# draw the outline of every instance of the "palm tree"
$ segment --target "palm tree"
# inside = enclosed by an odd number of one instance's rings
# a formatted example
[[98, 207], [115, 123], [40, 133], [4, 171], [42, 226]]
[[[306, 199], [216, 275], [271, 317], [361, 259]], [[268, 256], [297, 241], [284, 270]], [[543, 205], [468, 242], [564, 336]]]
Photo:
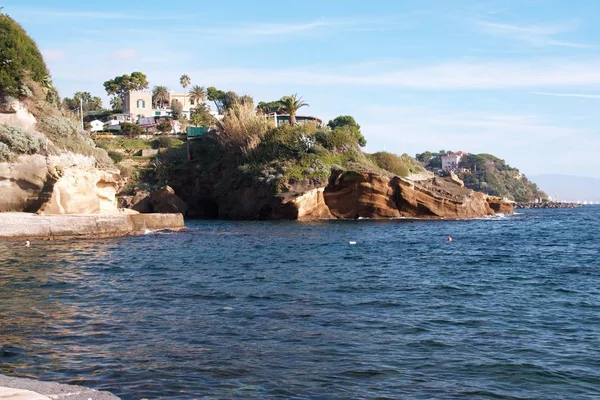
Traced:
[[297, 94], [289, 96], [285, 96], [279, 101], [281, 105], [281, 111], [288, 114], [290, 123], [293, 126], [297, 124], [296, 119], [296, 113], [299, 108], [306, 106], [310, 106], [302, 100], [302, 97], [297, 97]]
[[153, 102], [157, 107], [159, 103], [161, 107], [162, 108], [163, 108], [165, 102], [169, 102], [170, 98], [170, 94], [168, 88], [165, 86], [156, 86], [153, 88], [152, 99], [153, 97]]
[[192, 86], [189, 93], [190, 93], [190, 99], [194, 101], [196, 105], [197, 106], [205, 100], [207, 95], [206, 90], [204, 87], [196, 85], [195, 85], [193, 86]]
[[[184, 93], [188, 93], [186, 91], [186, 89], [191, 83], [191, 79], [187, 74], [183, 74], [180, 78], [180, 83], [184, 90]], [[184, 102], [183, 105], [185, 109], [185, 96], [184, 98]]]

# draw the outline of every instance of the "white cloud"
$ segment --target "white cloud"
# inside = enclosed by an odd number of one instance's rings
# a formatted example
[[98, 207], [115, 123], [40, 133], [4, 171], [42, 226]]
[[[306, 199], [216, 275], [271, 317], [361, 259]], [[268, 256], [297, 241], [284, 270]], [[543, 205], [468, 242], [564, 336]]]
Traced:
[[596, 99], [600, 99], [600, 94], [590, 94], [568, 93], [563, 93], [543, 92], [532, 92], [532, 94], [547, 96], [558, 97], [570, 97], [577, 98]]
[[137, 51], [134, 49], [119, 49], [110, 55], [118, 59], [129, 59], [137, 57], [138, 55]]
[[47, 49], [41, 51], [45, 61], [57, 61], [62, 60], [66, 58], [66, 52], [61, 50], [57, 50]]
[[560, 40], [555, 38], [557, 35], [571, 31], [576, 28], [576, 24], [572, 23], [559, 25], [543, 25], [538, 24], [520, 25], [493, 22], [482, 20], [476, 20], [475, 24], [479, 31], [497, 37], [504, 37], [512, 39], [536, 46], [556, 46], [584, 48], [595, 47], [591, 45], [582, 43]]

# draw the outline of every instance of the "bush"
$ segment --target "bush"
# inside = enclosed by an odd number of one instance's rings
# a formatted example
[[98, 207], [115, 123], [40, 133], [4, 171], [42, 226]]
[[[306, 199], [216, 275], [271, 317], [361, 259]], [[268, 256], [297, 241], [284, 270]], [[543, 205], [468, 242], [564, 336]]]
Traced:
[[15, 158], [16, 154], [12, 152], [8, 146], [4, 143], [0, 142], [0, 162], [6, 162], [11, 161]]
[[370, 157], [375, 163], [379, 167], [392, 173], [399, 176], [406, 177], [409, 175], [409, 168], [406, 163], [402, 158], [395, 154], [386, 152], [376, 152], [378, 153], [371, 154]]
[[47, 150], [47, 143], [42, 137], [25, 131], [20, 128], [6, 125], [0, 125], [0, 143], [5, 144], [10, 152], [16, 154], [32, 154], [45, 153]]
[[124, 157], [121, 153], [114, 151], [110, 150], [106, 152], [108, 153], [108, 155], [113, 161], [116, 164], [122, 161]]
[[133, 123], [126, 122], [122, 122], [121, 125], [121, 130], [123, 134], [132, 137], [138, 136], [144, 133], [144, 129], [138, 125]]
[[154, 140], [154, 143], [153, 143], [156, 148], [169, 148], [173, 146], [173, 138], [164, 136], [161, 136]]
[[95, 147], [94, 143], [88, 135], [73, 121], [67, 118], [52, 116], [45, 116], [40, 119], [36, 125], [38, 130], [46, 134], [57, 149], [90, 156], [94, 155]]
[[219, 135], [219, 141], [224, 148], [231, 150], [236, 153], [248, 154], [257, 147], [263, 137], [272, 124], [262, 115], [257, 114], [252, 104], [246, 103], [234, 103], [228, 110], [226, 115], [219, 124], [221, 135]]

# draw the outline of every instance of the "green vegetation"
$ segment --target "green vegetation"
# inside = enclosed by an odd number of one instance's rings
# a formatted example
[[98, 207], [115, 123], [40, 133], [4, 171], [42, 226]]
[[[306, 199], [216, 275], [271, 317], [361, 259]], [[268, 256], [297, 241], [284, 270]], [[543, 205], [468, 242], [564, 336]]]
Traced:
[[[464, 181], [466, 187], [491, 195], [503, 197], [520, 202], [528, 202], [537, 199], [546, 199], [547, 195], [538, 188], [536, 184], [528, 180], [519, 170], [508, 165], [504, 160], [489, 154], [468, 154], [461, 159], [460, 170], [456, 171], [459, 178]], [[424, 164], [427, 169], [436, 171], [442, 168], [441, 156], [452, 153], [448, 151], [442, 150], [436, 153], [426, 152], [416, 155], [416, 159]]]
[[164, 120], [157, 125], [157, 129], [162, 133], [169, 133], [173, 130], [171, 122], [168, 120]]
[[48, 150], [49, 144], [47, 140], [40, 135], [35, 134], [25, 131], [20, 128], [4, 125], [0, 125], [0, 162], [13, 161], [18, 155], [25, 154], [45, 154]]
[[[104, 87], [108, 95], [117, 97], [123, 100], [125, 93], [131, 90], [136, 90], [147, 89], [149, 86], [146, 75], [140, 72], [134, 72], [130, 75], [126, 74], [121, 76], [118, 76], [110, 80], [104, 82]], [[122, 101], [120, 106], [122, 107]], [[116, 103], [113, 108], [117, 105]]]
[[405, 154], [401, 156], [392, 153], [384, 152], [379, 152], [368, 155], [377, 166], [396, 175], [404, 177], [408, 177], [410, 173], [418, 173], [424, 171], [423, 167], [416, 163], [414, 159]]
[[31, 91], [27, 87], [26, 82], [27, 77], [45, 87], [52, 88], [48, 71], [42, 56], [35, 42], [30, 38], [22, 27], [18, 23], [8, 16], [0, 13], [0, 96], [29, 97]]
[[140, 126], [136, 124], [127, 122], [123, 122], [122, 124], [121, 122], [121, 130], [123, 134], [128, 136], [131, 137], [135, 137], [140, 135], [144, 133], [144, 129]]
[[101, 98], [97, 96], [93, 96], [88, 92], [75, 92], [72, 98], [67, 98], [69, 97], [63, 99], [63, 107], [67, 109], [72, 111], [80, 109], [80, 103], [82, 106], [84, 113], [95, 112], [102, 110], [102, 102]]
[[296, 114], [299, 109], [306, 106], [307, 107], [310, 105], [303, 101], [301, 97], [297, 97], [297, 94], [289, 96], [285, 96], [280, 100], [281, 106], [281, 111], [284, 113], [289, 115], [290, 119], [290, 124], [293, 126], [297, 124], [296, 119]]

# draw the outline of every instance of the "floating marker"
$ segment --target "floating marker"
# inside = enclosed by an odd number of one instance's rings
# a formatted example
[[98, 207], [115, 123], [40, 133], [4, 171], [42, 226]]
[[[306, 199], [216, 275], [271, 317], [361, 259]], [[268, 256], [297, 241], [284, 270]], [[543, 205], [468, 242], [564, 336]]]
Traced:
[[356, 241], [349, 241], [349, 244], [352, 245], [356, 245]]

